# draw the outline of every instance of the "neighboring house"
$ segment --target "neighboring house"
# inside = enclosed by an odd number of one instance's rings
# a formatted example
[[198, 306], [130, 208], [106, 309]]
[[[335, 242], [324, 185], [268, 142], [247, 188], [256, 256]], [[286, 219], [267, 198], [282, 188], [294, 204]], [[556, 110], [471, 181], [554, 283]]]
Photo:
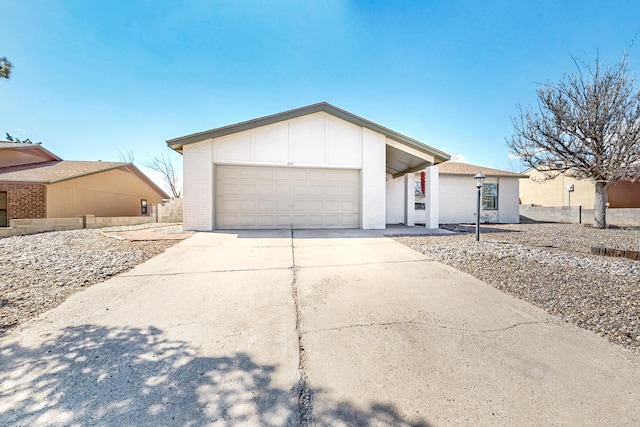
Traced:
[[[454, 223], [475, 223], [476, 219], [477, 199], [477, 189], [473, 176], [480, 172], [486, 176], [481, 192], [481, 211], [480, 216], [481, 222], [500, 223], [519, 223], [519, 179], [525, 177], [520, 174], [463, 163], [447, 162], [438, 165], [439, 177], [439, 208], [441, 224]], [[423, 199], [420, 174], [416, 174], [416, 223], [424, 222], [421, 203]]]
[[8, 226], [11, 219], [35, 218], [60, 218], [90, 215], [110, 217], [115, 216], [137, 216], [150, 214], [152, 204], [160, 203], [164, 199], [169, 199], [168, 195], [132, 164], [117, 162], [85, 161], [66, 161], [53, 154], [39, 144], [0, 142], [0, 226]]
[[400, 211], [405, 223], [413, 225], [414, 209], [414, 172], [427, 170], [427, 186], [436, 190], [427, 204], [428, 216], [427, 227], [437, 227], [437, 171], [430, 166], [449, 159], [451, 155], [326, 103], [320, 103], [249, 121], [166, 141], [169, 147], [184, 155], [184, 225], [186, 229], [207, 231], [216, 229], [333, 228], [383, 229], [386, 225], [386, 210], [398, 199], [401, 205], [391, 207]]
[[[522, 204], [545, 206], [581, 206], [587, 209], [594, 209], [595, 189], [594, 183], [588, 180], [579, 180], [560, 174], [552, 179], [545, 181], [543, 173], [532, 168], [524, 172], [530, 179], [522, 179], [520, 183], [520, 198]], [[640, 208], [640, 182], [621, 181], [608, 188], [608, 202], [610, 208]], [[569, 191], [570, 185], [573, 191]]]

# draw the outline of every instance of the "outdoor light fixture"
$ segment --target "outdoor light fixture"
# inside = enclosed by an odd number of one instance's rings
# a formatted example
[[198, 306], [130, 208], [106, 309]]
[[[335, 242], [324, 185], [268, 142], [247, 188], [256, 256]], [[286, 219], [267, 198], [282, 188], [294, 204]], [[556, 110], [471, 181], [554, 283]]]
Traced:
[[476, 241], [479, 241], [480, 229], [480, 217], [481, 195], [481, 190], [485, 177], [485, 176], [482, 172], [478, 172], [474, 177], [477, 189], [477, 198], [476, 221]]

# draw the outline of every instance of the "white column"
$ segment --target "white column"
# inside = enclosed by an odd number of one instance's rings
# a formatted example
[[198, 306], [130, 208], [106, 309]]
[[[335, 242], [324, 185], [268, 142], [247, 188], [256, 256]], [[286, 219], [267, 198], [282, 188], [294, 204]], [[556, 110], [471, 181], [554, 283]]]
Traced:
[[409, 173], [404, 175], [404, 187], [405, 193], [404, 202], [404, 224], [407, 226], [415, 226], [415, 173]]
[[385, 171], [386, 151], [385, 139], [384, 135], [374, 132], [366, 128], [362, 128], [362, 169], [361, 173], [362, 199], [362, 229], [384, 229], [386, 225], [386, 175]]
[[425, 228], [438, 228], [439, 224], [439, 175], [437, 166], [432, 166], [425, 168]]
[[213, 173], [212, 144], [210, 140], [196, 143], [185, 145], [183, 149], [183, 190], [184, 194], [183, 203], [183, 226], [185, 230], [210, 231], [213, 229]]

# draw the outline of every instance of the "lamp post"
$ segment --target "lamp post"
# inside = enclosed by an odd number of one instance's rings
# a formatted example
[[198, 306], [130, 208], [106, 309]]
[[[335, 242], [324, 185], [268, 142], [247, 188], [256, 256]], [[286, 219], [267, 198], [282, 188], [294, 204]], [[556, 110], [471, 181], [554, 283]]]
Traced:
[[477, 198], [476, 221], [476, 236], [475, 240], [479, 242], [480, 230], [480, 218], [481, 196], [481, 188], [482, 188], [485, 176], [481, 171], [474, 176], [475, 182], [477, 189]]

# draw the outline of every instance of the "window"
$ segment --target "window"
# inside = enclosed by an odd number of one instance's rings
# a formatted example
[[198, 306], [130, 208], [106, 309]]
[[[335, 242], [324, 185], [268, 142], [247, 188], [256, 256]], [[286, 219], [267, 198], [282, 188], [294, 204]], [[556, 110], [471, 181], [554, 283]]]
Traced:
[[482, 191], [482, 210], [498, 210], [498, 184], [492, 183], [487, 184], [483, 184]]
[[146, 199], [142, 199], [141, 202], [141, 214], [147, 214], [147, 201]]

